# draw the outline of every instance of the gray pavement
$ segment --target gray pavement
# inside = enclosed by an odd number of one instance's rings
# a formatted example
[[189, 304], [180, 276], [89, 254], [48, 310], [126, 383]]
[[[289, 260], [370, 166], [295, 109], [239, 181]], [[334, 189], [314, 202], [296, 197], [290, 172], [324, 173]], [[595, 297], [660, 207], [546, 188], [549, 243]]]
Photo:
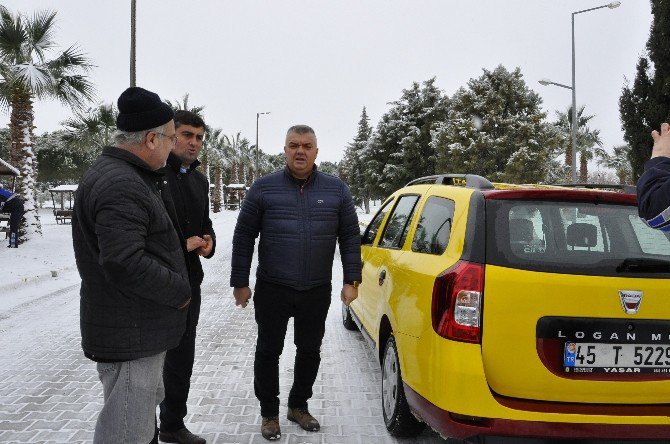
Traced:
[[[78, 285], [72, 285], [72, 276], [63, 276], [63, 288], [35, 286], [36, 298], [0, 314], [0, 443], [83, 443], [92, 441], [95, 419], [101, 407], [102, 390], [93, 363], [85, 358], [80, 350]], [[197, 340], [196, 359], [186, 422], [191, 430], [206, 437], [209, 443], [265, 443], [259, 432], [259, 408], [253, 392], [253, 360], [256, 331], [252, 304], [245, 309], [235, 307], [228, 283], [230, 253], [225, 251], [230, 240], [219, 238], [217, 255], [206, 263], [206, 280], [203, 286], [203, 303]], [[416, 439], [398, 441], [387, 434], [381, 414], [380, 369], [359, 333], [347, 331], [341, 326], [339, 298], [335, 296], [329, 313], [322, 354], [322, 362], [309, 408], [322, 425], [321, 432], [305, 432], [286, 419], [286, 399], [292, 380], [292, 370], [295, 350], [291, 325], [287, 334], [285, 350], [280, 363], [282, 401], [279, 415], [283, 434], [282, 443], [445, 443], [438, 435], [428, 429]]]

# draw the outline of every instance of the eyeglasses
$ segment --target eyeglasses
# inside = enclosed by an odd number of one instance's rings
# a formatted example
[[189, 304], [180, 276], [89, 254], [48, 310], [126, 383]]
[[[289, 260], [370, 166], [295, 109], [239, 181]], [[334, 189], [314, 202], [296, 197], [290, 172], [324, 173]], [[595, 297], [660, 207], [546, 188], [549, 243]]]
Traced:
[[177, 135], [175, 134], [171, 136], [168, 136], [167, 134], [160, 132], [155, 131], [155, 134], [169, 139], [173, 145], [176, 145], [177, 139]]

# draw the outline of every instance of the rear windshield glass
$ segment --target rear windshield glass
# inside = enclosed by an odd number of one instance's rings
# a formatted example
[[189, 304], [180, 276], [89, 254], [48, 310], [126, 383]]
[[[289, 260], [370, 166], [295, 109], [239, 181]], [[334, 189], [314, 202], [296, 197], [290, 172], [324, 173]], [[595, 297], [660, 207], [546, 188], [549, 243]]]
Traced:
[[538, 271], [584, 275], [635, 276], [652, 273], [654, 277], [670, 278], [670, 233], [649, 228], [639, 217], [635, 206], [576, 202], [547, 202], [487, 199], [486, 203], [487, 225], [486, 262], [490, 264]]

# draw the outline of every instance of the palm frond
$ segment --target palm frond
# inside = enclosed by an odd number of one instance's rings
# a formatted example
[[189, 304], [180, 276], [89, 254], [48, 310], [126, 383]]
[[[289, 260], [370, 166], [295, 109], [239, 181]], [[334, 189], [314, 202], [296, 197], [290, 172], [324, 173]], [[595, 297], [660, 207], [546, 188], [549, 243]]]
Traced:
[[25, 29], [31, 49], [38, 57], [41, 63], [45, 61], [45, 52], [56, 46], [54, 39], [56, 12], [50, 11], [40, 11], [35, 13], [32, 19], [27, 20]]
[[84, 71], [88, 72], [95, 66], [90, 63], [90, 59], [74, 44], [60, 54], [56, 58], [46, 62], [46, 65], [56, 78], [61, 74], [70, 74], [74, 72]]
[[17, 14], [13, 14], [3, 7], [0, 11], [0, 58], [12, 64], [21, 63], [25, 61], [27, 57], [23, 53], [28, 39], [21, 16]]
[[37, 97], [43, 97], [49, 90], [53, 80], [47, 69], [43, 66], [30, 63], [24, 63], [14, 66], [12, 70], [18, 82], [34, 93]]
[[71, 106], [74, 110], [79, 110], [83, 109], [84, 105], [95, 98], [95, 90], [93, 85], [86, 76], [80, 75], [65, 75], [55, 80], [51, 93], [55, 98], [65, 105]]

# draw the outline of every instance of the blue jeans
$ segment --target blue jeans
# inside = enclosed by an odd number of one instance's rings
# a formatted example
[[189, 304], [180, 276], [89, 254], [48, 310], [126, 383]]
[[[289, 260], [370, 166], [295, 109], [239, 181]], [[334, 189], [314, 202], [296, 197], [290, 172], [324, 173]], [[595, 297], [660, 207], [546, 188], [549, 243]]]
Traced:
[[94, 439], [95, 444], [113, 443], [117, 444], [134, 444], [149, 443], [155, 435], [155, 421], [156, 407], [164, 397], [162, 374], [165, 352], [155, 355], [129, 361], [97, 364], [98, 374], [103, 386], [104, 404], [96, 423]]

